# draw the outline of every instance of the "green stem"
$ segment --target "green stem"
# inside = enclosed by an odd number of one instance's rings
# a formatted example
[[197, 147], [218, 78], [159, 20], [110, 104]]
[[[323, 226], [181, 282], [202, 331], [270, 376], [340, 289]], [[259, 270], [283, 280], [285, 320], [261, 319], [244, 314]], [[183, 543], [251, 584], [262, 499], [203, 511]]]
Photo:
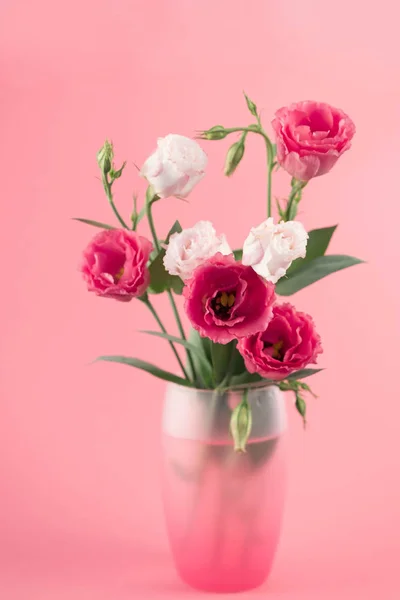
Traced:
[[268, 218], [272, 216], [272, 181], [273, 159], [273, 155], [272, 146], [266, 142], [267, 150], [267, 166], [268, 170], [267, 185], [267, 216]]
[[243, 396], [242, 401], [243, 404], [248, 404], [248, 397], [249, 389], [247, 388], [245, 388], [243, 392]]
[[[168, 335], [167, 331], [162, 322], [150, 300], [146, 293], [141, 299], [148, 308], [158, 324], [162, 332]], [[181, 359], [173, 343], [170, 340], [169, 343], [175, 355], [184, 375], [186, 380], [190, 381], [190, 379], [185, 368]]]
[[[161, 248], [157, 235], [152, 214], [152, 204], [159, 199], [156, 195], [151, 198], [149, 192], [146, 196], [146, 212], [149, 225], [152, 235], [155, 247], [158, 253], [161, 251]], [[185, 340], [186, 338], [182, 323], [179, 314], [173, 295], [171, 290], [167, 290], [167, 292], [178, 328], [182, 339]], [[190, 350], [186, 349], [187, 358], [193, 375], [194, 380], [196, 380], [197, 376], [193, 359]]]
[[270, 217], [272, 216], [272, 182], [273, 160], [274, 153], [273, 146], [269, 137], [262, 127], [261, 120], [257, 115], [258, 126], [243, 127], [231, 128], [226, 129], [227, 133], [242, 132], [250, 132], [259, 134], [263, 137], [266, 145], [267, 153], [267, 216]]
[[218, 386], [218, 388], [224, 388], [229, 386], [229, 382], [232, 374], [232, 368], [234, 364], [236, 346], [233, 342], [232, 344], [232, 348], [227, 368], [227, 371], [225, 376], [221, 382]]
[[[167, 290], [167, 292], [176, 321], [182, 339], [186, 341], [186, 336], [184, 330], [179, 314], [173, 295], [171, 290]], [[190, 350], [186, 349], [187, 356], [189, 363], [193, 376], [194, 381], [198, 380], [197, 379], [197, 374], [195, 368], [194, 362]]]
[[298, 181], [292, 180], [292, 187], [291, 192], [289, 196], [286, 208], [284, 221], [289, 221], [293, 220], [296, 216], [297, 212], [297, 206], [300, 201], [302, 196], [302, 192], [304, 188], [307, 184], [307, 182]]
[[113, 196], [111, 188], [112, 186], [112, 182], [110, 182], [106, 173], [102, 173], [102, 181], [105, 192], [112, 209], [115, 215], [119, 222], [124, 228], [129, 229], [127, 225], [119, 213], [115, 205], [113, 200]]
[[146, 198], [146, 213], [151, 233], [153, 238], [155, 249], [159, 252], [161, 251], [161, 247], [157, 235], [152, 214], [152, 204], [159, 199], [158, 196], [155, 196], [151, 199]]

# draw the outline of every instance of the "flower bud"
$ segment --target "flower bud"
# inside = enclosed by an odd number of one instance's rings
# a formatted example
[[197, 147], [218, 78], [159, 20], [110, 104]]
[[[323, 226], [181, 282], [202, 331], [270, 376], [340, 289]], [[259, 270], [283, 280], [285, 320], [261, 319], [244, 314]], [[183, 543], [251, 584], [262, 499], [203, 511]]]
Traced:
[[120, 178], [125, 167], [127, 163], [125, 160], [120, 169], [116, 170], [115, 169], [114, 165], [112, 165], [110, 172], [110, 178], [114, 180]]
[[228, 135], [228, 131], [221, 125], [217, 125], [207, 130], [202, 132], [202, 136], [201, 134], [202, 139], [213, 140], [219, 140], [223, 139]]
[[234, 442], [234, 448], [236, 452], [246, 452], [246, 444], [250, 435], [252, 426], [252, 418], [251, 409], [247, 399], [247, 393], [246, 396], [238, 406], [233, 410], [230, 423], [230, 429]]
[[295, 406], [300, 415], [302, 416], [303, 420], [304, 428], [306, 425], [306, 403], [303, 398], [302, 398], [298, 392], [296, 392], [296, 399]]
[[97, 162], [103, 174], [109, 173], [112, 167], [112, 162], [114, 155], [113, 147], [112, 143], [106, 140], [102, 148], [98, 151], [97, 156]]
[[131, 215], [132, 229], [133, 230], [135, 231], [138, 223], [138, 219], [137, 202], [137, 197], [134, 193], [133, 198], [133, 210]]
[[257, 117], [257, 108], [254, 102], [243, 92], [246, 100], [247, 106], [249, 110], [252, 115]]
[[230, 176], [233, 174], [240, 162], [243, 157], [245, 148], [243, 138], [237, 142], [232, 145], [229, 149], [227, 154], [225, 164], [224, 173], [226, 176]]

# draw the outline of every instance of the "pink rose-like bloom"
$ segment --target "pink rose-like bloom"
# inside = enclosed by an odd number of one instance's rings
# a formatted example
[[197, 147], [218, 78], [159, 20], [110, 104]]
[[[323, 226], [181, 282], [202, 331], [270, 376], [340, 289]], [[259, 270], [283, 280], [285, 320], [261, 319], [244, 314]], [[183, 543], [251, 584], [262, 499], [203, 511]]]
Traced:
[[103, 230], [93, 238], [85, 250], [81, 270], [89, 290], [100, 296], [127, 302], [133, 298], [141, 296], [145, 291], [149, 283], [150, 276], [146, 265], [153, 247], [150, 241], [134, 232], [123, 229]]
[[342, 154], [350, 148], [355, 131], [355, 126], [351, 119], [341, 110], [324, 103], [312, 101], [303, 101], [280, 109], [276, 113], [272, 124], [276, 134], [277, 154], [278, 161], [283, 168], [296, 179], [303, 181], [307, 181], [314, 177], [325, 174], [331, 169]]
[[183, 293], [186, 299], [185, 304], [185, 310], [193, 326], [203, 337], [207, 337], [217, 343], [226, 344], [233, 340], [256, 333], [265, 329], [272, 316], [272, 307], [275, 300], [275, 287], [272, 283], [264, 281], [252, 268], [235, 261], [232, 255], [227, 256], [217, 253], [195, 269], [191, 278], [186, 283]]
[[314, 323], [311, 317], [305, 313], [299, 312], [289, 303], [274, 306], [272, 319], [264, 331], [240, 340], [237, 347], [244, 359], [247, 370], [251, 373], [256, 372], [267, 379], [282, 380], [292, 373], [304, 368], [311, 363], [316, 363], [316, 356], [322, 352], [320, 337], [316, 331]]

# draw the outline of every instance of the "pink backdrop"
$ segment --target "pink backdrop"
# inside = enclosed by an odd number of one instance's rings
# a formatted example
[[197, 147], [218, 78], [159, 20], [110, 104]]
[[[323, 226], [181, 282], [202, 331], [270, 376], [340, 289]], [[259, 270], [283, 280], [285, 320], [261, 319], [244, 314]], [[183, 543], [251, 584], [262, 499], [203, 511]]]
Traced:
[[[145, 191], [132, 163], [141, 163], [153, 148], [157, 136], [172, 132], [192, 135], [193, 130], [218, 124], [239, 125], [248, 121], [242, 88], [259, 104], [267, 124], [275, 109], [296, 99], [320, 99], [342, 107], [357, 123], [354, 146], [330, 173], [309, 185], [300, 213], [308, 228], [340, 223], [331, 251], [364, 257], [368, 264], [335, 275], [297, 295], [295, 304], [313, 314], [324, 341], [323, 366], [328, 368], [312, 382], [320, 398], [309, 403], [309, 428], [306, 434], [290, 406], [290, 485], [282, 540], [269, 585], [249, 596], [299, 599], [399, 599], [398, 564], [400, 549], [399, 419], [397, 350], [400, 342], [398, 263], [400, 101], [398, 11], [392, 0], [369, 5], [365, 2], [302, 0], [235, 2], [209, 0], [107, 1], [1, 0], [0, 7], [2, 294], [0, 441], [0, 597], [7, 600], [195, 598], [177, 579], [167, 549], [158, 480], [159, 424], [164, 384], [120, 365], [88, 365], [100, 353], [122, 353], [157, 359], [164, 368], [174, 368], [173, 357], [162, 340], [149, 340], [135, 330], [154, 326], [144, 306], [100, 300], [87, 293], [77, 270], [80, 252], [94, 230], [70, 220], [73, 215], [109, 221], [112, 217], [98, 180], [95, 153], [107, 135], [113, 138], [119, 160], [128, 159], [126, 174], [117, 189], [117, 201], [125, 216], [130, 215], [132, 190]], [[237, 245], [264, 214], [264, 149], [260, 140], [253, 139], [239, 172], [230, 181], [221, 174], [226, 142], [208, 143], [209, 174], [190, 197], [190, 205], [169, 199], [157, 207], [158, 227], [165, 231], [177, 214], [185, 227], [207, 217]], [[274, 191], [285, 194], [289, 179], [281, 172]], [[167, 305], [161, 302], [160, 312], [172, 327]]]

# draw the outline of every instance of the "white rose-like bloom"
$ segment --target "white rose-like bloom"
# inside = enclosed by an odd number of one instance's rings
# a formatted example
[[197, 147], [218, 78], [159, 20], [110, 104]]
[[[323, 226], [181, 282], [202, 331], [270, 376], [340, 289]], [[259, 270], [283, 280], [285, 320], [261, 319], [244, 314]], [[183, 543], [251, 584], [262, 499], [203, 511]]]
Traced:
[[218, 236], [211, 222], [207, 221], [200, 221], [191, 228], [186, 229], [181, 232], [172, 235], [169, 241], [164, 258], [164, 265], [167, 271], [172, 275], [177, 275], [184, 281], [190, 278], [196, 268], [206, 260], [218, 253], [228, 255], [232, 253], [230, 248], [224, 235]]
[[147, 179], [156, 194], [161, 198], [175, 196], [179, 198], [186, 198], [193, 188], [204, 176], [207, 163], [207, 156], [197, 142], [189, 138], [175, 134], [170, 134], [163, 138], [159, 138], [157, 142], [157, 149], [145, 162], [141, 170], [140, 174]]
[[287, 270], [296, 258], [305, 258], [308, 235], [302, 223], [298, 221], [291, 221], [274, 224], [273, 218], [269, 218], [257, 227], [251, 229], [250, 233], [244, 243], [243, 252], [242, 263], [253, 267], [256, 272], [265, 279], [275, 284], [281, 277], [285, 275]]

